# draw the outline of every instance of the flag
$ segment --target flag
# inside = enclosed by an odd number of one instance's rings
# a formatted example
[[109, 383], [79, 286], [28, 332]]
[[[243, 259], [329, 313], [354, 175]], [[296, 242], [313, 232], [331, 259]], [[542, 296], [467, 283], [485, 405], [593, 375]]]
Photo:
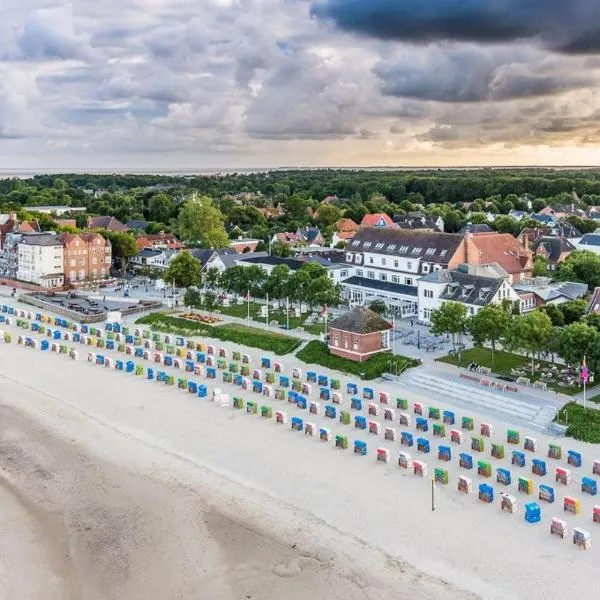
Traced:
[[583, 383], [587, 383], [589, 379], [589, 370], [587, 366], [586, 357], [584, 356], [581, 367], [581, 380]]
[[251, 298], [250, 293], [249, 289], [246, 295], [246, 298], [245, 299], [249, 302]]
[[328, 306], [326, 305], [324, 305], [322, 310], [320, 314], [322, 318], [323, 317], [327, 317], [328, 313]]

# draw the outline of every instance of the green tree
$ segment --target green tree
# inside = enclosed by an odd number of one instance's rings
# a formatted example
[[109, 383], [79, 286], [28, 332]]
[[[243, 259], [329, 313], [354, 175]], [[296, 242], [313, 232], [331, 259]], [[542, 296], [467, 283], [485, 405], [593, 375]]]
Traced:
[[467, 310], [464, 304], [450, 301], [442, 304], [439, 308], [432, 311], [431, 318], [431, 330], [434, 335], [442, 335], [447, 333], [451, 335], [453, 347], [455, 350], [457, 339], [459, 342], [466, 325], [467, 319]]
[[532, 365], [532, 375], [534, 374], [535, 360], [536, 353], [547, 350], [551, 339], [553, 330], [551, 321], [546, 313], [539, 311], [534, 311], [526, 315], [519, 315], [513, 319], [507, 330], [505, 340], [505, 346], [511, 349], [523, 351], [531, 354]]
[[219, 280], [219, 273], [218, 268], [212, 267], [206, 271], [204, 279], [204, 284], [206, 288], [213, 290], [218, 286]]
[[291, 254], [291, 250], [288, 245], [284, 244], [277, 240], [271, 244], [271, 253], [273, 256], [284, 257], [289, 257]]
[[565, 318], [561, 309], [559, 305], [549, 304], [540, 307], [539, 310], [546, 313], [550, 319], [554, 327], [560, 327], [564, 326], [565, 322]]
[[560, 264], [556, 273], [556, 279], [563, 281], [572, 281], [586, 283], [591, 290], [600, 285], [600, 256], [590, 251], [574, 251]]
[[315, 216], [315, 219], [319, 226], [323, 228], [327, 228], [332, 226], [341, 218], [342, 214], [341, 210], [335, 206], [331, 204], [326, 203], [320, 205]]
[[579, 321], [583, 318], [587, 311], [588, 306], [588, 302], [580, 299], [581, 300], [574, 300], [558, 305], [559, 310], [562, 312], [564, 319], [564, 323], [568, 325]]
[[184, 288], [201, 285], [201, 264], [199, 260], [186, 251], [182, 251], [173, 258], [165, 272], [164, 278], [165, 282], [174, 283], [175, 287]]
[[175, 206], [171, 197], [164, 193], [158, 193], [151, 198], [150, 200], [148, 209], [150, 220], [162, 223], [168, 223], [173, 213]]
[[468, 319], [467, 326], [477, 346], [483, 346], [486, 342], [490, 342], [492, 353], [492, 368], [493, 366], [496, 343], [504, 337], [511, 320], [511, 315], [500, 306], [491, 304], [484, 307], [474, 315]]
[[268, 293], [271, 298], [277, 299], [281, 306], [281, 299], [285, 297], [288, 289], [288, 284], [290, 276], [290, 268], [286, 265], [282, 264], [274, 267], [268, 277], [265, 284], [265, 292]]
[[130, 259], [137, 254], [138, 250], [135, 237], [131, 234], [126, 232], [104, 232], [103, 234], [110, 241], [112, 248], [112, 256], [115, 264], [120, 264], [120, 268], [124, 271], [126, 270]]
[[373, 300], [369, 305], [369, 309], [376, 313], [380, 315], [384, 315], [387, 311], [387, 307], [386, 303], [382, 300]]
[[200, 291], [192, 287], [188, 287], [185, 292], [184, 297], [184, 302], [185, 306], [192, 307], [198, 307], [202, 304], [202, 299]]
[[212, 199], [206, 196], [200, 196], [195, 193], [186, 202], [180, 211], [177, 221], [177, 229], [182, 239], [191, 243], [207, 248], [225, 248], [228, 243], [228, 237], [224, 225], [224, 219], [222, 213], [214, 205]]
[[600, 344], [600, 333], [594, 328], [584, 323], [573, 323], [559, 329], [557, 340], [557, 352], [567, 364], [572, 366], [579, 365], [585, 356], [591, 361], [596, 361]]
[[503, 215], [496, 217], [496, 218], [492, 225], [498, 233], [509, 233], [513, 235], [517, 235], [520, 230], [520, 225], [516, 220], [511, 217]]
[[534, 260], [533, 273], [534, 277], [543, 276], [547, 276], [548, 272], [548, 261], [544, 257], [540, 256], [535, 256]]

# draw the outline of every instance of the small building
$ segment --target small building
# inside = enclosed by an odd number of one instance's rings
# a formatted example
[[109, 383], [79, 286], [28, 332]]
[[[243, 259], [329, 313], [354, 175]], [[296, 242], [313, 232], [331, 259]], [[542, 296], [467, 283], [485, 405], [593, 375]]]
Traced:
[[136, 244], [139, 250], [147, 248], [156, 249], [160, 249], [179, 250], [183, 248], [183, 244], [175, 235], [162, 231], [158, 234], [144, 234], [136, 239]]
[[397, 228], [397, 226], [394, 222], [390, 216], [385, 213], [374, 213], [365, 215], [362, 220], [360, 226], [363, 227], [391, 228]]
[[329, 329], [330, 336], [328, 348], [331, 354], [358, 362], [363, 362], [377, 354], [391, 349], [390, 336], [392, 325], [369, 308], [362, 306], [353, 309], [331, 322]]
[[154, 268], [163, 270], [167, 269], [171, 260], [178, 252], [174, 250], [162, 249], [144, 248], [137, 253], [130, 261], [130, 265], [133, 270], [137, 270], [141, 268]]
[[546, 304], [559, 304], [582, 298], [586, 295], [588, 291], [587, 284], [576, 282], [554, 282], [548, 277], [536, 277], [524, 279], [512, 285], [513, 288], [519, 296], [521, 301], [521, 313], [529, 312]]
[[590, 233], [586, 234], [578, 241], [573, 240], [574, 244], [578, 250], [587, 250], [595, 253], [600, 255], [600, 229], [596, 229], [595, 233]]
[[408, 212], [407, 214], [397, 216], [393, 219], [397, 226], [403, 229], [424, 230], [434, 232], [444, 232], [444, 220], [439, 216], [433, 217], [421, 212]]
[[251, 252], [255, 252], [257, 247], [261, 240], [257, 239], [254, 239], [239, 237], [236, 239], [229, 242], [229, 248], [233, 249], [237, 254], [243, 254]]
[[501, 304], [503, 300], [519, 301], [519, 297], [509, 284], [509, 275], [497, 264], [476, 266], [463, 264], [454, 270], [445, 269], [433, 272], [419, 279], [418, 284], [419, 293], [418, 302], [418, 313], [419, 321], [429, 323], [433, 311], [438, 309], [446, 302], [451, 301], [464, 304], [470, 317], [475, 314], [482, 308], [491, 304]]
[[475, 234], [486, 233], [494, 233], [494, 229], [489, 225], [485, 223], [479, 224], [468, 223], [462, 227], [458, 232], [458, 233], [463, 235], [467, 233]]
[[23, 207], [25, 211], [30, 212], [35, 212], [59, 217], [65, 214], [83, 213], [87, 210], [86, 207], [78, 207], [62, 205], [52, 206], [41, 206], [27, 206]]
[[531, 247], [535, 255], [544, 258], [547, 262], [548, 270], [553, 271], [576, 249], [572, 242], [565, 238], [548, 236], [543, 236], [536, 239]]
[[144, 232], [150, 223], [148, 221], [136, 219], [131, 219], [126, 223], [126, 227], [131, 231], [137, 231]]
[[117, 232], [122, 232], [127, 231], [127, 227], [121, 222], [113, 216], [96, 216], [92, 217], [88, 217], [87, 226], [88, 229], [104, 229], [108, 231]]

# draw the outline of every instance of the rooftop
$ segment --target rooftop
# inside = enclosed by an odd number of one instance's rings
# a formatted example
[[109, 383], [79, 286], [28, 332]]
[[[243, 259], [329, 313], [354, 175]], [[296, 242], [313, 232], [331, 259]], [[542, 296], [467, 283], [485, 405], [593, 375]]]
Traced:
[[20, 243], [23, 244], [33, 246], [62, 246], [62, 240], [56, 234], [48, 233], [31, 233], [27, 234], [24, 234], [22, 239]]
[[359, 231], [353, 239], [347, 246], [348, 251], [370, 252], [378, 254], [385, 254], [415, 258], [425, 258], [430, 262], [447, 264], [463, 241], [463, 235], [417, 230], [383, 228], [366, 228]]
[[356, 307], [334, 320], [330, 324], [330, 328], [360, 334], [366, 334], [390, 330], [392, 325], [373, 311], [366, 307]]
[[525, 279], [515, 284], [513, 284], [513, 289], [518, 292], [525, 293], [533, 293], [547, 302], [562, 297], [572, 300], [580, 298], [586, 295], [588, 290], [587, 284], [575, 282], [552, 282], [549, 277], [537, 277]]

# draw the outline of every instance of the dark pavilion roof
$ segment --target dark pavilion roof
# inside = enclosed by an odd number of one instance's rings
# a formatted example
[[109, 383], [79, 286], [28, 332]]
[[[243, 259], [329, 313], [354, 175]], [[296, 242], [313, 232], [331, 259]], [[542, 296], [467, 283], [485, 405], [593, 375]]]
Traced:
[[392, 325], [373, 311], [363, 306], [354, 308], [343, 315], [334, 320], [330, 324], [330, 328], [358, 334], [366, 334], [388, 330], [392, 328]]

